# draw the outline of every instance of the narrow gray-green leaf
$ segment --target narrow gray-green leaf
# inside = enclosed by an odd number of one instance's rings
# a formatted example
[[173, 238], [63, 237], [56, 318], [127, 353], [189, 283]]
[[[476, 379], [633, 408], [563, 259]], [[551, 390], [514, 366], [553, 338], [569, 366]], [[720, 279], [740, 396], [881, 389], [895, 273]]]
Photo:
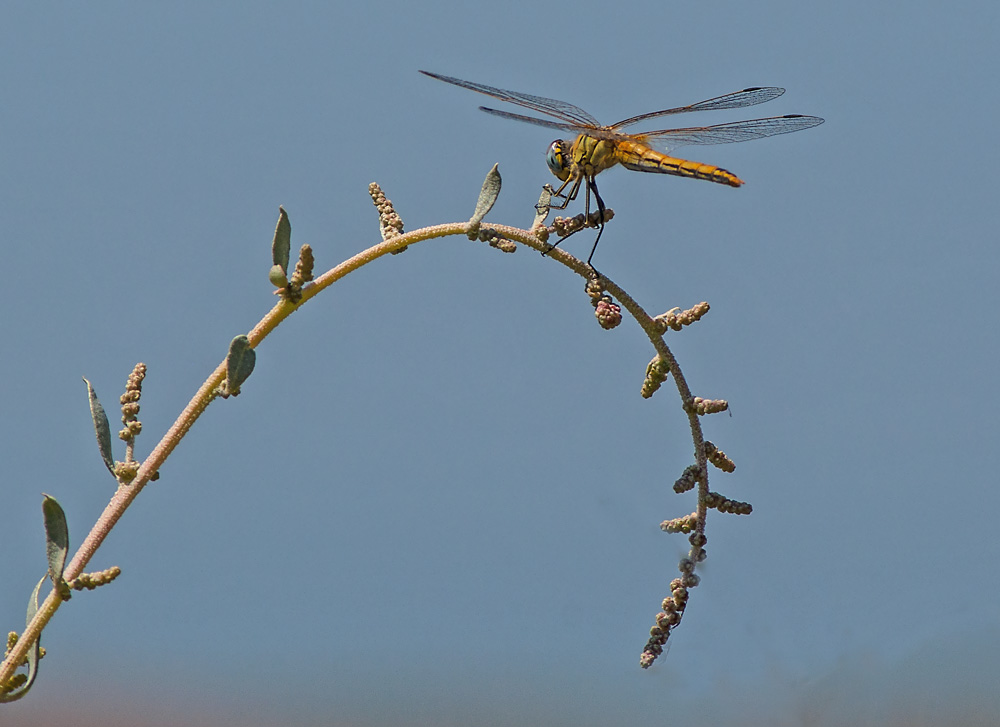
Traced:
[[83, 378], [87, 386], [91, 413], [100, 453], [108, 470], [114, 475], [114, 464], [110, 426], [107, 416], [103, 407], [100, 403], [95, 391], [88, 379]]
[[279, 206], [279, 218], [274, 235], [272, 246], [272, 260], [275, 265], [279, 265], [286, 274], [288, 269], [290, 250], [290, 224], [287, 213], [283, 208]]
[[46, 547], [49, 575], [57, 589], [62, 578], [69, 547], [68, 528], [64, 511], [56, 500], [43, 492], [43, 502], [42, 506], [46, 536]]
[[496, 201], [500, 192], [502, 181], [498, 169], [498, 165], [494, 164], [484, 181], [474, 214], [470, 220], [471, 224], [478, 225], [490, 210]]
[[238, 394], [241, 386], [251, 374], [255, 366], [256, 352], [251, 348], [247, 335], [241, 335], [236, 337], [231, 341], [227, 358], [227, 373], [226, 392], [231, 395]]
[[[40, 635], [27, 653], [28, 667], [27, 681], [19, 688], [6, 694], [0, 694], [0, 703], [16, 701], [26, 695], [32, 686], [37, 676], [37, 669], [40, 658]], [[26, 625], [30, 624], [38, 610], [38, 597], [40, 589], [48, 576], [43, 576], [34, 589], [29, 599], [26, 618]]]

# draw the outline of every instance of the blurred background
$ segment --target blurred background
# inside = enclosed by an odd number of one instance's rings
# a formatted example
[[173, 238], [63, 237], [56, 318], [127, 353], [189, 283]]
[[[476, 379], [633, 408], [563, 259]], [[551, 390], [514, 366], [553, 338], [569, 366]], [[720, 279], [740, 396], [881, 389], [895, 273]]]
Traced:
[[[40, 679], [27, 699], [0, 708], [0, 725], [158, 725], [603, 725], [666, 721], [691, 725], [996, 724], [1000, 719], [998, 486], [992, 465], [998, 434], [998, 294], [996, 90], [998, 6], [994, 3], [660, 3], [534, 2], [409, 4], [170, 3], [7, 7], [0, 31], [0, 195], [7, 265], [0, 370], [3, 383], [0, 608], [4, 630], [21, 630], [28, 595], [45, 568], [41, 492], [62, 502], [77, 546], [115, 489], [96, 451], [82, 376], [90, 378], [115, 423], [117, 398], [135, 361], [147, 363], [139, 452], [145, 456], [225, 353], [230, 338], [249, 330], [275, 302], [267, 275], [279, 203], [290, 213], [293, 248], [311, 243], [321, 272], [381, 239], [367, 184], [378, 180], [409, 229], [469, 219], [485, 173], [499, 161], [504, 190], [488, 221], [528, 227], [541, 184], [552, 181], [543, 157], [554, 133], [479, 113], [485, 97], [420, 76], [419, 68], [576, 103], [606, 122], [758, 85], [784, 85], [788, 94], [760, 108], [678, 118], [681, 126], [797, 112], [827, 118], [820, 128], [745, 144], [683, 148], [681, 156], [726, 167], [747, 181], [743, 188], [615, 170], [601, 176], [601, 192], [615, 213], [594, 262], [654, 314], [708, 300], [713, 309], [699, 324], [667, 337], [697, 395], [730, 400], [732, 414], [705, 418], [706, 435], [737, 461], [735, 475], [714, 474], [712, 488], [755, 505], [752, 517], [711, 516], [707, 561], [668, 654], [644, 672], [637, 661], [687, 539], [659, 531], [659, 522], [691, 512], [695, 500], [670, 488], [692, 457], [689, 431], [670, 382], [649, 402], [638, 395], [651, 349], [635, 325], [601, 331], [578, 278], [530, 250], [508, 256], [458, 237], [423, 243], [350, 276], [302, 308], [259, 348], [257, 369], [239, 398], [214, 403], [120, 523], [89, 568], [122, 567], [114, 585], [74, 596], [45, 632]], [[565, 244], [585, 258], [593, 237], [585, 232]]]

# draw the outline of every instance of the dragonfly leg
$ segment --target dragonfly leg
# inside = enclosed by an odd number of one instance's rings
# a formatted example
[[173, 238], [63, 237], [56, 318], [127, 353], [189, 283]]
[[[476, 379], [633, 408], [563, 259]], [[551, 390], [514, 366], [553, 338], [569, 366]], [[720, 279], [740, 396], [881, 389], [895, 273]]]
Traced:
[[[586, 186], [584, 225], [575, 229], [561, 238], [551, 245], [548, 251], [542, 253], [544, 256], [566, 239], [587, 226], [590, 220], [590, 197], [592, 191], [598, 208], [599, 224], [599, 231], [587, 260], [587, 264], [593, 272], [595, 277], [601, 276], [591, 263], [592, 258], [604, 229], [604, 222], [606, 207], [604, 202], [599, 193], [594, 176], [581, 175], [577, 177], [568, 179], [559, 189], [552, 191], [552, 197], [562, 197], [562, 204], [550, 204], [550, 208], [559, 209], [565, 209], [578, 195], [581, 184]], [[564, 194], [563, 191], [570, 182], [574, 182], [569, 192]]]
[[[582, 181], [582, 177], [575, 178], [569, 177], [558, 189], [552, 190], [551, 195], [554, 198], [563, 198], [560, 204], [549, 204], [550, 209], [566, 209], [569, 203], [575, 199], [578, 193]], [[573, 185], [568, 193], [564, 194], [564, 190], [571, 184]]]
[[590, 177], [587, 181], [588, 186], [587, 193], [587, 218], [589, 222], [589, 201], [590, 191], [592, 190], [598, 207], [599, 221], [599, 231], [587, 260], [587, 264], [593, 269], [591, 261], [605, 226], [605, 214], [606, 206], [598, 191], [596, 184], [596, 178]]
[[[552, 197], [562, 197], [563, 200], [561, 204], [549, 204], [550, 209], [564, 209], [577, 197], [580, 187], [584, 180], [583, 176], [575, 178], [571, 177], [564, 182], [558, 189], [552, 191]], [[547, 251], [542, 253], [543, 256], [556, 247], [564, 240], [578, 230], [577, 229], [553, 243]], [[572, 183], [572, 186], [568, 193], [563, 194], [563, 190]]]

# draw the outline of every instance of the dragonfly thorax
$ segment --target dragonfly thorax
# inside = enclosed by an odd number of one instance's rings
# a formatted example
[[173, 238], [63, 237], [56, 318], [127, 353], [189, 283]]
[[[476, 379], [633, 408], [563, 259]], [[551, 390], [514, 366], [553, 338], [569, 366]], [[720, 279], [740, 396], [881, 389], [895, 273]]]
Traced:
[[[591, 178], [602, 171], [614, 166], [618, 161], [615, 142], [584, 134], [580, 134], [572, 145], [570, 152], [570, 174], [578, 173]], [[573, 166], [577, 168], [579, 172], [574, 172]]]
[[546, 162], [551, 172], [562, 181], [566, 181], [570, 175], [570, 166], [567, 162], [567, 146], [565, 141], [561, 140], [556, 140], [550, 144], [546, 154]]

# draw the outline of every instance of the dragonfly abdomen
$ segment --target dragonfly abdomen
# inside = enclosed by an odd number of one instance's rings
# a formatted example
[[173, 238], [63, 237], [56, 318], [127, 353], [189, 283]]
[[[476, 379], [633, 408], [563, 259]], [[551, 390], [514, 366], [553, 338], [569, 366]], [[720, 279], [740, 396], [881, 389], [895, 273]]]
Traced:
[[671, 157], [656, 151], [644, 145], [626, 141], [619, 141], [617, 153], [618, 162], [627, 169], [644, 172], [668, 174], [706, 180], [735, 187], [741, 186], [744, 182], [731, 172], [716, 166]]

